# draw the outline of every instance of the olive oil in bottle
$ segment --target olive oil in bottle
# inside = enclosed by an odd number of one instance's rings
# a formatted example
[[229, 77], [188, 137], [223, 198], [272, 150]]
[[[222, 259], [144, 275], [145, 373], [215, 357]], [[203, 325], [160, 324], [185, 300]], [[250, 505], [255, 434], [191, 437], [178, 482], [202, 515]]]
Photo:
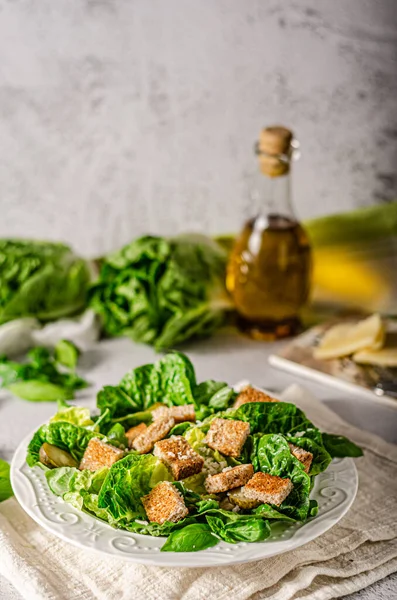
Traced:
[[241, 329], [255, 339], [272, 340], [295, 334], [300, 326], [299, 313], [307, 299], [310, 286], [311, 256], [309, 243], [304, 230], [293, 214], [290, 199], [290, 172], [292, 155], [297, 146], [290, 131], [282, 127], [270, 127], [262, 130], [259, 141], [256, 145], [256, 151], [259, 161], [260, 173], [256, 193], [259, 203], [256, 216], [247, 222], [232, 251], [227, 270], [227, 288], [233, 299], [238, 313], [238, 324]]

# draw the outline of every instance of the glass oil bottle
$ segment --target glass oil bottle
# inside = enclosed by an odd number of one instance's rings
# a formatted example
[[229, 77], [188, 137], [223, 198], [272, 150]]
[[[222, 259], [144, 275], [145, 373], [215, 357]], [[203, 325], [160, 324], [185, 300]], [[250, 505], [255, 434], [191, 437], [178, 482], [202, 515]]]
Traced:
[[226, 286], [234, 301], [238, 316], [238, 324], [241, 330], [257, 340], [274, 340], [295, 334], [299, 329], [300, 323], [299, 314], [308, 297], [310, 285], [311, 261], [310, 246], [305, 232], [293, 213], [290, 196], [290, 182], [291, 160], [298, 145], [291, 132], [283, 127], [268, 127], [261, 131], [260, 138], [255, 148], [259, 163], [260, 174], [255, 196], [260, 200], [256, 215], [246, 223], [242, 232], [236, 241], [228, 263]]

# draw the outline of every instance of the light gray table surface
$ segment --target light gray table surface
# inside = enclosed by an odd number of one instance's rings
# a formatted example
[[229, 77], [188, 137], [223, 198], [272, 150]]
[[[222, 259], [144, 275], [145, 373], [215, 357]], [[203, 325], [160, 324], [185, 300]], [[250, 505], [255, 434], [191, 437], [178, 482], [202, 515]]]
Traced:
[[[257, 385], [276, 391], [280, 391], [292, 383], [299, 383], [307, 387], [321, 400], [346, 420], [359, 427], [377, 434], [390, 442], [397, 443], [397, 408], [387, 407], [356, 396], [345, 394], [333, 388], [296, 377], [270, 367], [267, 362], [267, 357], [281, 347], [283, 342], [263, 344], [227, 333], [208, 340], [201, 341], [183, 348], [192, 360], [195, 366], [198, 380], [210, 378], [227, 381], [231, 384], [246, 378]], [[102, 342], [83, 354], [80, 364], [82, 372], [93, 385], [80, 394], [78, 404], [94, 407], [96, 393], [104, 384], [115, 384], [130, 369], [146, 362], [152, 362], [155, 357], [153, 350], [148, 347], [134, 344], [125, 338]], [[10, 461], [18, 444], [27, 434], [49, 418], [54, 413], [54, 405], [50, 403], [31, 403], [13, 398], [3, 392], [0, 398], [0, 457]], [[347, 598], [351, 600], [392, 600], [397, 598], [397, 574], [393, 574], [385, 579]], [[20, 596], [9, 582], [0, 577], [0, 600], [22, 600]]]

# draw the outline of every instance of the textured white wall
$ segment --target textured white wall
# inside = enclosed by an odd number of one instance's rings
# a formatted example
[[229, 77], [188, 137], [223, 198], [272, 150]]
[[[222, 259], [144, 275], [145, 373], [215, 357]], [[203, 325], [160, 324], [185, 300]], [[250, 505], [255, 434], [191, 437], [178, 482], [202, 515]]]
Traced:
[[18, 235], [68, 240], [81, 252], [92, 255], [114, 248], [143, 232], [168, 233], [189, 229], [223, 233], [238, 228], [249, 213], [249, 185], [256, 165], [251, 148], [261, 126], [278, 122], [292, 127], [301, 141], [303, 156], [295, 168], [294, 197], [298, 214], [303, 217], [338, 211], [392, 198], [396, 191], [397, 120], [396, 115], [397, 80], [396, 75], [397, 1], [389, 0], [0, 0], [0, 236]]

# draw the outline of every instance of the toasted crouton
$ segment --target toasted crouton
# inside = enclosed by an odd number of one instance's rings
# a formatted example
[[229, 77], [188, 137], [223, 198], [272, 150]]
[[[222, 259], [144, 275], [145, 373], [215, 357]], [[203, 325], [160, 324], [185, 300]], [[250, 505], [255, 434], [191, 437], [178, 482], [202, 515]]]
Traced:
[[249, 498], [244, 494], [243, 489], [239, 487], [228, 492], [228, 498], [232, 505], [237, 506], [241, 508], [246, 510], [251, 509], [258, 507], [261, 503], [260, 501], [255, 499]]
[[195, 422], [196, 420], [194, 405], [184, 405], [180, 406], [175, 406], [171, 407], [161, 406], [152, 411], [153, 421], [157, 420], [161, 418], [170, 417], [174, 418], [176, 424], [179, 423], [188, 421]]
[[182, 496], [176, 488], [170, 482], [164, 481], [157, 485], [149, 494], [141, 498], [145, 511], [150, 522], [154, 522], [162, 524], [166, 521], [177, 522], [188, 515], [188, 510], [185, 504]]
[[132, 448], [132, 444], [133, 442], [136, 438], [147, 430], [147, 425], [144, 423], [140, 423], [139, 425], [132, 427], [126, 432], [126, 436], [128, 440], [128, 444], [129, 448]]
[[292, 454], [303, 464], [305, 472], [309, 473], [313, 458], [313, 454], [311, 452], [307, 451], [302, 448], [291, 443], [288, 443], [289, 447]]
[[124, 451], [104, 442], [98, 438], [92, 438], [89, 442], [80, 463], [79, 469], [82, 470], [86, 469], [91, 471], [95, 471], [105, 467], [111, 467], [113, 464], [124, 456]]
[[215, 418], [212, 422], [209, 430], [204, 440], [204, 443], [214, 450], [217, 450], [224, 455], [237, 458], [240, 454], [244, 444], [250, 432], [250, 424], [239, 420]]
[[254, 474], [254, 470], [252, 464], [244, 464], [232, 468], [228, 468], [217, 474], [208, 476], [205, 482], [205, 488], [209, 494], [214, 494], [222, 492], [245, 485]]
[[202, 470], [204, 463], [204, 459], [196, 452], [191, 447], [185, 439], [181, 436], [172, 436], [171, 438], [162, 440], [158, 442], [154, 445], [154, 450], [153, 454], [156, 456], [169, 467], [175, 480], [180, 480], [198, 473]]
[[269, 503], [278, 506], [281, 504], [293, 489], [293, 485], [290, 479], [276, 476], [261, 472], [257, 472], [242, 489], [242, 492], [249, 498], [260, 501], [262, 503]]
[[155, 443], [164, 438], [170, 431], [175, 424], [174, 418], [163, 418], [165, 419], [160, 419], [152, 423], [146, 430], [133, 440], [132, 447], [141, 454], [149, 453], [153, 448]]
[[234, 408], [238, 408], [242, 405], [247, 403], [262, 402], [280, 402], [277, 399], [272, 397], [261, 391], [250, 386], [246, 386], [239, 394], [234, 404]]

